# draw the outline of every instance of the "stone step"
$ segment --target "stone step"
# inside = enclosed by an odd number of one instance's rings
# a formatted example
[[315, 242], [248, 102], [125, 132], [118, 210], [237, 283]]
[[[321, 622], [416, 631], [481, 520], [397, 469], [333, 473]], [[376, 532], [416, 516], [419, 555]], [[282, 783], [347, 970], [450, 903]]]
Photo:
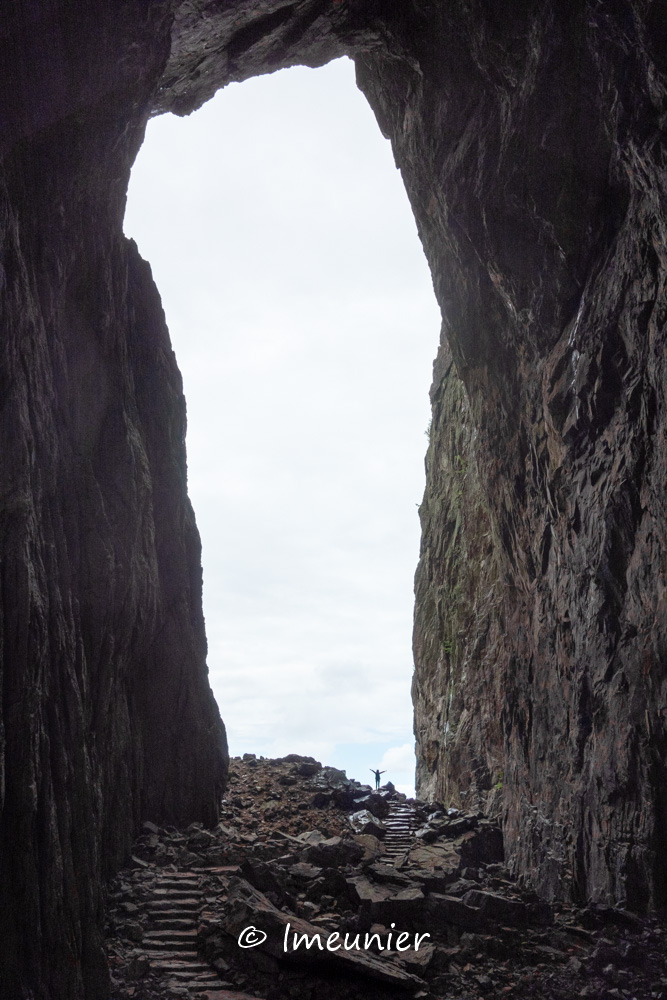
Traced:
[[176, 898], [191, 897], [198, 889], [197, 885], [192, 887], [160, 887], [153, 889], [153, 897], [161, 898], [168, 897]]
[[154, 930], [148, 931], [144, 936], [144, 940], [159, 940], [164, 939], [168, 936], [172, 938], [176, 938], [184, 940], [194, 939], [196, 936], [196, 929], [192, 928], [181, 930], [168, 930], [170, 931]]
[[188, 981], [200, 983], [210, 983], [214, 985], [219, 984], [220, 980], [216, 972], [209, 968], [198, 969], [194, 964], [192, 968], [174, 969], [166, 969], [173, 978], [183, 981]]
[[173, 896], [176, 898], [183, 896], [198, 896], [201, 892], [199, 885], [158, 885], [153, 890], [153, 897], [156, 899], [163, 899], [167, 896]]
[[190, 964], [197, 959], [197, 951], [192, 949], [187, 950], [177, 949], [170, 950], [166, 948], [154, 950], [148, 949], [143, 949], [143, 954], [153, 963], [172, 962]]
[[153, 920], [153, 930], [188, 930], [192, 929], [195, 922], [193, 919], [186, 917], [172, 917], [174, 916], [165, 917], [161, 914]]
[[161, 931], [157, 930], [153, 931], [147, 931], [144, 935], [144, 940], [149, 937], [152, 941], [158, 938], [163, 938], [168, 936], [183, 938], [183, 940], [189, 939], [197, 936], [197, 931], [193, 928], [191, 923], [190, 927], [185, 930], [179, 931]]
[[147, 942], [147, 946], [144, 950], [147, 957], [152, 958], [167, 954], [171, 956], [177, 955], [185, 960], [190, 959], [198, 955], [194, 938], [191, 948], [184, 947], [184, 942], [180, 941], [168, 940], [162, 941], [153, 941]]
[[200, 879], [180, 878], [160, 878], [158, 881], [158, 887], [163, 888], [174, 888], [178, 889], [183, 888], [198, 888], [200, 884]]
[[186, 980], [191, 981], [196, 979], [203, 982], [208, 982], [219, 986], [220, 979], [213, 969], [200, 967], [193, 963], [190, 967], [185, 965], [179, 967], [167, 965], [160, 965], [156, 963], [151, 963], [151, 970], [155, 972], [185, 981]]
[[154, 909], [151, 905], [146, 912], [154, 919], [185, 918], [196, 919], [199, 911], [199, 905], [195, 906], [189, 905], [185, 907], [177, 905], [170, 907], [160, 905]]
[[161, 910], [176, 906], [182, 909], [190, 908], [194, 909], [198, 909], [201, 901], [192, 897], [182, 897], [176, 898], [170, 897], [162, 899], [160, 898], [149, 901], [149, 908], [153, 910]]
[[145, 934], [142, 942], [146, 950], [165, 950], [196, 951], [196, 929], [191, 931], [152, 931]]
[[175, 974], [188, 973], [194, 975], [198, 975], [203, 974], [217, 976], [214, 970], [199, 959], [190, 957], [190, 959], [183, 958], [179, 960], [167, 959], [157, 959], [151, 963], [151, 967], [157, 970], [169, 972]]

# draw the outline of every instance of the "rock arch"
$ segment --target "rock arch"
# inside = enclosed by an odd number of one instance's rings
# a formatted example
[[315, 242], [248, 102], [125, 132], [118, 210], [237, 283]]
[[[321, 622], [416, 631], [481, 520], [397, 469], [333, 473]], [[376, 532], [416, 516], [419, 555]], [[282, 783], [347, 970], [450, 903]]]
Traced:
[[0, 935], [4, 944], [0, 983], [5, 996], [103, 996], [106, 973], [101, 946], [102, 876], [123, 857], [140, 818], [212, 820], [225, 778], [225, 735], [207, 685], [197, 533], [185, 492], [183, 403], [179, 378], [150, 270], [121, 233], [128, 174], [150, 114], [191, 111], [225, 83], [297, 63], [316, 65], [348, 53], [404, 178], [443, 313], [443, 341], [434, 372], [432, 426], [416, 606], [414, 691], [421, 791], [486, 805], [502, 813], [510, 861], [547, 894], [618, 900], [641, 909], [665, 903], [667, 629], [665, 593], [665, 136], [667, 20], [658, 1], [503, 3], [502, 12], [474, 0], [261, 0], [36, 4], [28, 0], [4, 13], [0, 41], [2, 297], [2, 515], [0, 620], [3, 648]]

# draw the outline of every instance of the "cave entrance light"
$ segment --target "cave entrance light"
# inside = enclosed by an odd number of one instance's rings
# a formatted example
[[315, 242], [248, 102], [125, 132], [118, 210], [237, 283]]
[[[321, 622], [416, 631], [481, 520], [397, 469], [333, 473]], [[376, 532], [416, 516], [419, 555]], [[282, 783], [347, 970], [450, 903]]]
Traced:
[[124, 229], [151, 263], [183, 377], [188, 409], [188, 482], [203, 545], [204, 595], [211, 683], [227, 727], [231, 753], [311, 754], [367, 782], [369, 766], [385, 768], [399, 788], [413, 789], [411, 674], [412, 582], [420, 545], [417, 507], [423, 494], [429, 383], [440, 318], [403, 184], [367, 103], [355, 86], [353, 64], [344, 58], [316, 71], [299, 68], [229, 86], [187, 120], [167, 115], [152, 121], [132, 174]]

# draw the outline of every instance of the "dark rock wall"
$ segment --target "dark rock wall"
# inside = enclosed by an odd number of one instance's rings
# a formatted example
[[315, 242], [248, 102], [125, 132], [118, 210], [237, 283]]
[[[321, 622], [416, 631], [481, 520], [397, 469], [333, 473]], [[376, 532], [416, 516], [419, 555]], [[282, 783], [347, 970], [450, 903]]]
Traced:
[[478, 470], [477, 437], [464, 385], [458, 377], [447, 340], [443, 340], [434, 370], [435, 378], [431, 395], [433, 410], [427, 458], [427, 490], [421, 507], [422, 537], [421, 563], [415, 584], [414, 654], [417, 666], [412, 687], [417, 741], [417, 784], [421, 798], [498, 814], [503, 779], [504, 757], [500, 721], [496, 707], [502, 698], [503, 674], [495, 668], [505, 633], [497, 555], [498, 543]]
[[226, 736], [207, 681], [199, 538], [186, 492], [185, 409], [180, 378], [150, 270], [120, 231], [129, 169], [142, 137], [142, 114], [169, 49], [164, 17], [137, 16], [134, 2], [117, 18], [106, 4], [74, 5], [24, 5], [24, 17], [1, 39], [2, 101], [15, 104], [3, 117], [3, 156], [0, 186], [0, 486], [0, 638], [2, 654], [0, 773], [0, 997], [16, 999], [25, 995], [60, 1000], [107, 995], [107, 972], [102, 947], [103, 878], [124, 859], [141, 819], [162, 817], [162, 822], [215, 821], [226, 772]]
[[510, 860], [545, 892], [625, 901], [636, 908], [665, 903], [667, 629], [665, 591], [665, 443], [666, 197], [665, 146], [667, 21], [664, 6], [648, 3], [504, 4], [496, 17], [488, 5], [460, 2], [428, 8], [428, 26], [396, 21], [394, 49], [411, 54], [398, 71], [393, 53], [373, 53], [358, 61], [360, 81], [392, 143], [408, 189], [443, 310], [444, 329], [463, 387], [449, 366], [445, 344], [435, 370], [433, 428], [422, 517], [425, 530], [417, 579], [415, 691], [420, 790], [501, 809]]
[[420, 792], [502, 814], [510, 862], [547, 893], [622, 900], [640, 908], [665, 902], [666, 771], [665, 340], [667, 251], [665, 146], [667, 21], [662, 0], [509, 1], [500, 6], [476, 0], [188, 0], [178, 3], [26, 1], [7, 5], [0, 28], [1, 420], [0, 633], [2, 640], [1, 995], [21, 996], [22, 984], [48, 997], [104, 996], [100, 877], [119, 862], [142, 816], [164, 822], [214, 818], [225, 771], [224, 733], [206, 679], [198, 539], [185, 489], [184, 407], [178, 374], [151, 274], [120, 230], [129, 169], [149, 113], [188, 113], [226, 83], [295, 63], [318, 65], [346, 52], [356, 57], [358, 77], [401, 168], [443, 312], [443, 344], [435, 367], [422, 552], [417, 578], [415, 702]]

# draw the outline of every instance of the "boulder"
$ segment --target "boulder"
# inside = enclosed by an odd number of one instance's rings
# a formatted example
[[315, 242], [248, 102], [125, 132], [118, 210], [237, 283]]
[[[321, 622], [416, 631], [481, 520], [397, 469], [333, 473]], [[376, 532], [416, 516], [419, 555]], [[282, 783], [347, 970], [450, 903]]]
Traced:
[[399, 953], [399, 959], [401, 963], [405, 965], [407, 969], [419, 975], [423, 974], [433, 962], [436, 952], [436, 945], [433, 943], [423, 943], [416, 951], [413, 947], [404, 952]]
[[384, 846], [379, 838], [369, 833], [367, 834], [361, 834], [353, 835], [354, 842], [361, 846], [364, 852], [362, 862], [374, 861], [384, 853]]
[[421, 840], [423, 843], [428, 844], [435, 842], [439, 837], [442, 831], [441, 829], [427, 824], [416, 831], [415, 835], [416, 839]]
[[354, 798], [353, 800], [357, 806], [367, 810], [373, 814], [376, 818], [383, 819], [388, 816], [390, 808], [389, 802], [385, 796], [375, 792], [363, 796]]
[[280, 758], [276, 758], [274, 762], [277, 764], [283, 763], [287, 763], [303, 765], [314, 765], [319, 771], [323, 766], [311, 756], [304, 756], [292, 753]]
[[350, 899], [357, 905], [368, 906], [369, 904], [384, 901], [392, 895], [392, 889], [383, 885], [377, 885], [364, 876], [355, 876], [346, 880], [349, 892]]
[[312, 830], [299, 834], [295, 839], [307, 845], [313, 845], [321, 843], [328, 839], [325, 835], [318, 830]]
[[461, 862], [460, 855], [455, 846], [452, 842], [442, 840], [437, 843], [429, 845], [417, 840], [409, 849], [406, 865], [409, 868], [419, 868], [427, 872], [432, 869], [441, 869], [445, 871], [458, 871]]
[[390, 865], [379, 862], [375, 862], [367, 867], [366, 871], [374, 881], [383, 884], [387, 884], [403, 888], [415, 884], [415, 880], [410, 878], [408, 874], [398, 870]]
[[322, 768], [321, 762], [313, 761], [305, 761], [298, 766], [295, 773], [302, 777], [311, 777], [318, 773]]
[[333, 788], [332, 797], [332, 801], [335, 806], [342, 810], [348, 810], [354, 808], [356, 804], [355, 791], [352, 787], [346, 786]]
[[384, 838], [386, 831], [385, 825], [370, 812], [365, 809], [354, 813], [348, 817], [351, 826], [355, 833], [362, 834], [371, 834], [379, 839]]
[[[348, 934], [349, 951], [342, 946], [344, 937], [340, 932], [330, 941], [333, 950], [327, 947], [331, 933], [291, 914], [284, 913], [271, 904], [269, 900], [243, 879], [231, 879], [224, 912], [219, 919], [210, 922], [200, 930], [199, 938], [201, 949], [209, 960], [216, 957], [206, 945], [208, 939], [214, 940], [221, 929], [235, 940], [249, 927], [256, 928], [266, 936], [263, 942], [252, 950], [272, 957], [280, 963], [309, 967], [314, 972], [320, 966], [323, 972], [330, 970], [339, 975], [361, 976], [398, 987], [418, 987], [424, 984], [419, 978], [407, 972], [391, 959], [364, 950], [361, 935], [356, 941], [363, 947], [354, 947], [356, 934]], [[302, 938], [304, 933], [312, 943], [308, 948]], [[295, 936], [303, 942], [295, 948]]]
[[345, 771], [329, 766], [323, 766], [317, 773], [317, 780], [319, 784], [334, 788], [339, 788], [350, 787], [352, 783], [348, 778]]
[[360, 862], [364, 856], [364, 848], [351, 838], [334, 837], [309, 846], [303, 853], [304, 859], [315, 866], [342, 868]]
[[322, 870], [320, 867], [304, 862], [299, 862], [290, 866], [287, 870], [291, 878], [301, 882], [306, 882], [316, 878], [321, 875]]

